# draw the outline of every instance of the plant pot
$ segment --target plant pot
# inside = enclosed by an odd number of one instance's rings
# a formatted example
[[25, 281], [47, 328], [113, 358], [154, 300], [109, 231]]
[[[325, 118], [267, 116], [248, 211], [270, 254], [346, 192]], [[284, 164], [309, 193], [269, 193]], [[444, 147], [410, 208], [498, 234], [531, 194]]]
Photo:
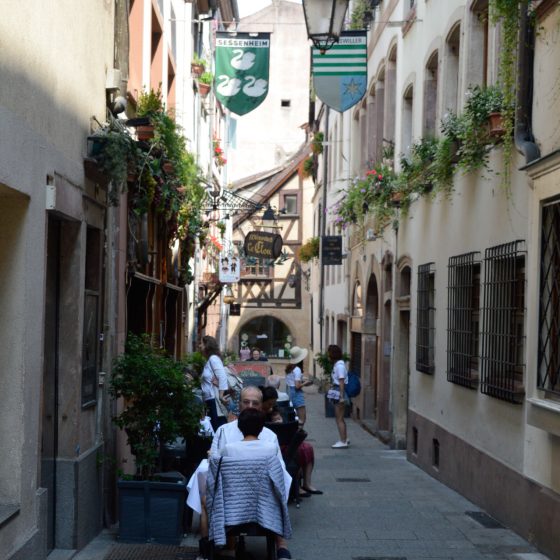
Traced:
[[97, 158], [102, 152], [107, 142], [107, 137], [101, 135], [97, 136], [93, 135], [94, 136], [88, 136], [87, 141], [87, 156], [93, 158]]
[[186, 497], [186, 481], [176, 482], [130, 481], [119, 480], [117, 484], [118, 490], [119, 514], [119, 529], [118, 540], [122, 542], [138, 543], [153, 542], [171, 545], [179, 545], [183, 536], [183, 519]]
[[198, 82], [198, 89], [199, 95], [203, 98], [207, 96], [210, 91], [211, 87], [210, 84], [206, 84], [204, 83]]
[[460, 158], [459, 153], [460, 145], [461, 145], [459, 141], [455, 140], [454, 140], [449, 143], [450, 162], [455, 164], [459, 162]]
[[390, 199], [390, 203], [391, 205], [396, 207], [400, 207], [403, 195], [402, 192], [396, 192], [391, 195]]
[[202, 75], [203, 74], [205, 70], [205, 66], [202, 64], [193, 62], [192, 64], [191, 62], [191, 72], [192, 76], [197, 77]]
[[502, 113], [494, 112], [495, 113], [490, 113], [488, 118], [490, 131], [489, 131], [491, 136], [498, 137], [503, 136], [505, 132]]
[[172, 163], [168, 161], [167, 161], [163, 163], [162, 167], [163, 171], [167, 174], [172, 174], [174, 170], [174, 167]]
[[149, 140], [150, 139], [154, 137], [154, 126], [150, 124], [146, 125], [142, 125], [137, 127], [137, 136], [138, 140], [143, 141]]

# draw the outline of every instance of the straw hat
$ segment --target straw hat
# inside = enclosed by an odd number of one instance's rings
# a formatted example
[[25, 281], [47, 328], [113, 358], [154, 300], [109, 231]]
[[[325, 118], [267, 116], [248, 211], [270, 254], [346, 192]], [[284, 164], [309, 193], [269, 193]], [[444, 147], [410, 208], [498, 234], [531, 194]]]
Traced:
[[307, 349], [302, 348], [295, 346], [293, 346], [290, 350], [290, 364], [297, 364], [304, 360], [306, 357], [308, 353]]

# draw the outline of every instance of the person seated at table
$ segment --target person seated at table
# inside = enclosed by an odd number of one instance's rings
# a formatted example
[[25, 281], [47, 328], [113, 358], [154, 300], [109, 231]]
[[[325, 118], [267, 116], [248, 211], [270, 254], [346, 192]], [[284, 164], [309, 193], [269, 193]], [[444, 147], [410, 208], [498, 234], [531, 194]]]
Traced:
[[251, 358], [247, 361], [268, 361], [268, 359], [263, 355], [262, 354], [260, 349], [256, 347], [254, 347], [251, 352]]
[[[311, 482], [314, 465], [314, 451], [313, 446], [304, 440], [299, 446], [297, 450], [296, 459], [298, 465], [301, 469], [303, 478], [303, 483], [300, 488], [299, 497], [308, 497], [314, 494], [322, 494], [323, 492], [315, 488]], [[283, 423], [283, 418], [276, 404], [278, 395], [275, 389], [271, 387], [266, 387], [262, 389], [263, 397], [263, 403], [262, 408], [265, 413], [267, 422], [276, 423]]]
[[[215, 456], [223, 455], [225, 447], [229, 444], [242, 441], [245, 437], [239, 428], [239, 420], [235, 420], [219, 427], [214, 437], [210, 451], [210, 455]], [[240, 408], [240, 415], [244, 410], [252, 408], [262, 412], [262, 402], [263, 396], [260, 389], [254, 386], [247, 386], [241, 391]], [[284, 463], [276, 434], [264, 426], [257, 437], [258, 441], [265, 441], [273, 444], [284, 471], [284, 475], [286, 487], [286, 496], [288, 496], [291, 483], [291, 478], [285, 469]], [[290, 559], [291, 555], [287, 547], [287, 541], [282, 537], [276, 536], [277, 554], [277, 559]], [[201, 534], [203, 538], [208, 536], [207, 523], [205, 527], [205, 535], [202, 529], [202, 513], [201, 516]], [[223, 551], [222, 556], [235, 551], [230, 547], [228, 551]], [[204, 497], [202, 501], [204, 506]]]
[[240, 414], [238, 420], [238, 427], [244, 436], [242, 441], [229, 443], [225, 445], [222, 454], [225, 457], [242, 458], [251, 458], [265, 456], [275, 456], [277, 453], [277, 446], [272, 442], [258, 439], [265, 425], [265, 414], [260, 410], [253, 408], [246, 408]]

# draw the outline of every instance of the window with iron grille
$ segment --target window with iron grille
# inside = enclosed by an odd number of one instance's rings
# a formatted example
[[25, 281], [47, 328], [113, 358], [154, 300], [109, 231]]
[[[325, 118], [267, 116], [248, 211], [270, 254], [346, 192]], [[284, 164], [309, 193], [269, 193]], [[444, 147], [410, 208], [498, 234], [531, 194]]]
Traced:
[[470, 388], [476, 388], [478, 384], [478, 360], [480, 300], [480, 252], [472, 252], [450, 258], [448, 266], [448, 325], [447, 348], [447, 380], [454, 383]]
[[560, 392], [560, 201], [558, 199], [543, 206], [542, 211], [540, 291], [539, 341], [538, 364], [538, 387], [546, 392], [551, 397], [560, 398]]
[[257, 259], [248, 259], [245, 263], [241, 270], [241, 277], [254, 276], [265, 277], [269, 277], [271, 268], [268, 261], [261, 260]]
[[525, 338], [524, 328], [525, 308], [525, 254], [523, 241], [517, 241], [486, 249], [484, 265], [484, 290], [481, 344], [481, 393], [513, 403], [521, 403], [524, 395], [523, 381]]
[[434, 359], [435, 329], [435, 275], [434, 262], [418, 266], [417, 311], [416, 356], [416, 369], [424, 373], [433, 374], [435, 369]]

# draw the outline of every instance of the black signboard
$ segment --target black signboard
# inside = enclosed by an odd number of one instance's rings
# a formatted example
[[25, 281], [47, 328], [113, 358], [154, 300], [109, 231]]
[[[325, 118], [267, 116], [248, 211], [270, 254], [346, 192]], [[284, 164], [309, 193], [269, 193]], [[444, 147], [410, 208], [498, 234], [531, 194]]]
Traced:
[[229, 307], [229, 315], [232, 316], [240, 316], [240, 304], [238, 303], [231, 303]]
[[247, 234], [244, 245], [244, 251], [246, 256], [262, 259], [275, 259], [279, 257], [282, 251], [283, 242], [282, 237], [278, 234], [267, 232], [262, 232], [252, 231]]
[[342, 265], [342, 236], [322, 236], [322, 264], [327, 265]]

